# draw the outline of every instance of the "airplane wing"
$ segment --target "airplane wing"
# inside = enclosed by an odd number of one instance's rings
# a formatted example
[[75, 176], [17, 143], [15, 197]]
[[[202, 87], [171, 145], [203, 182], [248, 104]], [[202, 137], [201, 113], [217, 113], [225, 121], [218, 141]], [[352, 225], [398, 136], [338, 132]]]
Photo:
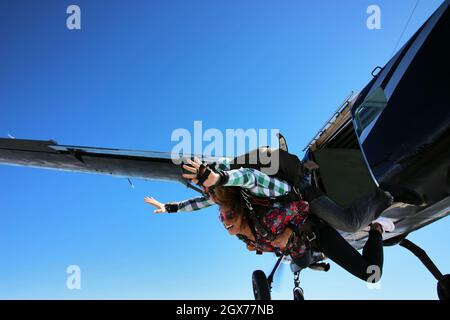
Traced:
[[[129, 178], [137, 178], [147, 180], [163, 180], [180, 182], [187, 185], [187, 181], [181, 177], [181, 168], [172, 161], [170, 152], [162, 152], [116, 149], [85, 147], [66, 145], [60, 145], [53, 141], [13, 139], [0, 138], [0, 163], [10, 165], [26, 166], [60, 170], [111, 175]], [[210, 157], [203, 157], [204, 161], [211, 162], [218, 158]]]

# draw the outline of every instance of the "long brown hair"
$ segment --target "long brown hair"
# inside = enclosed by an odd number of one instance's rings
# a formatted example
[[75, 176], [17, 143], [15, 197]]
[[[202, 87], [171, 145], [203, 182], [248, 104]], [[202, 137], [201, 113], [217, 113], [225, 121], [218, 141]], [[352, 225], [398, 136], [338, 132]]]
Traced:
[[211, 193], [213, 199], [220, 207], [221, 211], [228, 211], [233, 213], [234, 215], [239, 216], [246, 217], [246, 206], [244, 201], [241, 196], [239, 187], [226, 187], [220, 186], [214, 188]]

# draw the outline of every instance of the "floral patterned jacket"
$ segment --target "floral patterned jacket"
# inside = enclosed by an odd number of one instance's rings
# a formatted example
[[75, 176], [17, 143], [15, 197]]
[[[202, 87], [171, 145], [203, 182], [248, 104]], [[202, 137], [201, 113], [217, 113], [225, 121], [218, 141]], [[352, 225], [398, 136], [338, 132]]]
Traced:
[[244, 236], [237, 236], [248, 245], [254, 246], [256, 250], [263, 252], [274, 252], [279, 251], [286, 255], [290, 254], [292, 258], [300, 258], [303, 254], [306, 248], [299, 235], [296, 231], [302, 226], [307, 219], [309, 212], [309, 204], [304, 201], [294, 201], [279, 207], [269, 208], [267, 213], [261, 218], [261, 222], [269, 232], [276, 236], [281, 234], [286, 228], [292, 228], [294, 231], [294, 235], [292, 239], [285, 248], [277, 248], [269, 241], [256, 233], [254, 234], [257, 241], [253, 241]]

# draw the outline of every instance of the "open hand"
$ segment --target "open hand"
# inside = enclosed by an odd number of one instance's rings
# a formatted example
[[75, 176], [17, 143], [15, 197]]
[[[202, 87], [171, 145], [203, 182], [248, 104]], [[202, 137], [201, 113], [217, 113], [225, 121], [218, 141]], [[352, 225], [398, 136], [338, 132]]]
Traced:
[[144, 199], [145, 202], [157, 208], [154, 211], [154, 213], [163, 213], [167, 212], [164, 204], [151, 197], [146, 196]]
[[[192, 180], [192, 182], [196, 184], [198, 183], [197, 174], [199, 173], [199, 169], [202, 162], [196, 157], [195, 157], [193, 162], [191, 159], [186, 159], [187, 164], [189, 165], [183, 164], [183, 168], [192, 173], [186, 173], [182, 174], [182, 177], [188, 179]], [[213, 171], [212, 170], [207, 179], [203, 182], [203, 186], [207, 188], [213, 186], [219, 181], [220, 177], [221, 176]]]

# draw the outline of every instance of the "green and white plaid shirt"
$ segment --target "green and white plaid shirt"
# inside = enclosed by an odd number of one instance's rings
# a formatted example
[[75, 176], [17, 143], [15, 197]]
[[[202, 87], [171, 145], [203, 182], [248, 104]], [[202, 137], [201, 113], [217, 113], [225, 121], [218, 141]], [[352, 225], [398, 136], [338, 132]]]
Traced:
[[[277, 178], [271, 177], [255, 169], [245, 168], [230, 170], [230, 160], [226, 158], [217, 160], [215, 168], [218, 171], [227, 171], [228, 180], [223, 186], [238, 186], [246, 189], [253, 195], [257, 197], [275, 197], [283, 195], [290, 192], [291, 186], [286, 182]], [[216, 204], [207, 196], [201, 196], [179, 202], [178, 205], [178, 211], [192, 211], [201, 209]]]

